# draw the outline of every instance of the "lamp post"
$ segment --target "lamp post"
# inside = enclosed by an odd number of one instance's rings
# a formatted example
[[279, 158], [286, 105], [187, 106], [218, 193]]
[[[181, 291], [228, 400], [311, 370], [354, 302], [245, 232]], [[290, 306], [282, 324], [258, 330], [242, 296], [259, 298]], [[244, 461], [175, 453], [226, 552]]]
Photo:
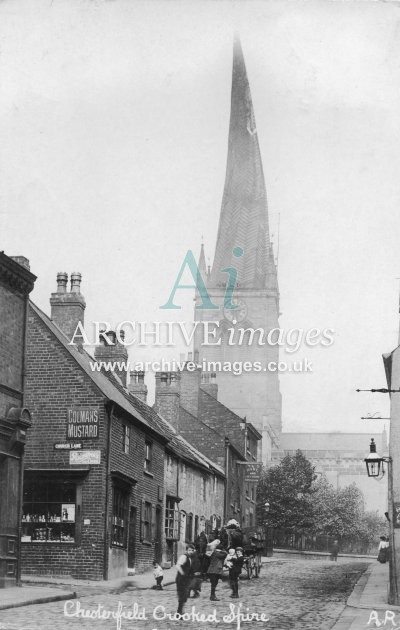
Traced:
[[385, 514], [389, 522], [390, 544], [389, 567], [389, 578], [390, 582], [389, 597], [388, 603], [393, 604], [398, 604], [399, 598], [397, 580], [397, 565], [395, 547], [395, 539], [393, 527], [393, 518], [391, 519], [389, 515], [393, 515], [393, 472], [391, 467], [392, 457], [384, 457], [377, 454], [375, 441], [371, 437], [370, 451], [364, 460], [366, 465], [368, 477], [376, 478], [385, 475], [384, 462], [388, 463], [388, 510]]
[[266, 501], [263, 507], [263, 514], [264, 512], [263, 520], [265, 535], [265, 552], [267, 556], [271, 556], [273, 551], [273, 542], [272, 527], [268, 526], [268, 516], [270, 509], [270, 502]]
[[363, 390], [357, 389], [356, 392], [388, 393], [390, 397], [390, 421], [389, 458], [379, 457], [376, 452], [376, 445], [371, 439], [370, 452], [365, 459], [368, 475], [375, 478], [384, 473], [383, 462], [388, 462], [388, 511], [390, 548], [389, 549], [389, 589], [388, 604], [400, 605], [398, 583], [400, 579], [400, 524], [394, 523], [397, 504], [400, 505], [400, 458], [393, 456], [400, 452], [400, 397], [393, 395], [400, 392], [400, 344], [393, 352], [383, 355], [383, 360], [388, 388]]

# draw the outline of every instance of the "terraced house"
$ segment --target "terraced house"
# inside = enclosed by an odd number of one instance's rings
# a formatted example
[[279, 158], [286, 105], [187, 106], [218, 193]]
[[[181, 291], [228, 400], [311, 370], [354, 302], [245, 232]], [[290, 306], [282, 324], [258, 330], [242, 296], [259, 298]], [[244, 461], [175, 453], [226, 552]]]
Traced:
[[[28, 332], [26, 370], [26, 401], [32, 412], [32, 426], [26, 448], [22, 521], [22, 571], [26, 574], [70, 575], [75, 578], [108, 579], [126, 575], [129, 567], [139, 571], [151, 565], [154, 560], [172, 562], [186, 540], [193, 540], [200, 527], [206, 527], [206, 521], [222, 522], [225, 486], [224, 470], [199, 452], [145, 402], [146, 390], [142, 374], [134, 374], [127, 389], [126, 374], [112, 374], [92, 369], [93, 358], [80, 347], [68, 343], [79, 322], [84, 323], [85, 300], [80, 291], [81, 274], [71, 274], [71, 289], [67, 288], [67, 273], [57, 275], [57, 291], [51, 295], [51, 319], [30, 301], [28, 309]], [[117, 342], [112, 332], [95, 351], [95, 357], [102, 360], [126, 358], [126, 348]]]

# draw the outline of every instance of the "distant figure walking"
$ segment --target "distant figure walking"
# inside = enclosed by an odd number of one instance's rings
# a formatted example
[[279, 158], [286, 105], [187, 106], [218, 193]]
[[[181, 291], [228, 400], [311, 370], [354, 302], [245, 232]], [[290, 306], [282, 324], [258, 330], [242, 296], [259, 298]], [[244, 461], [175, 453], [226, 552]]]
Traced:
[[378, 555], [377, 559], [380, 563], [384, 563], [388, 560], [389, 550], [389, 543], [386, 537], [382, 535], [381, 537], [380, 535], [380, 542], [378, 548]]
[[331, 561], [333, 561], [337, 562], [338, 555], [339, 551], [339, 545], [338, 540], [334, 540], [334, 541], [331, 547], [330, 557]]

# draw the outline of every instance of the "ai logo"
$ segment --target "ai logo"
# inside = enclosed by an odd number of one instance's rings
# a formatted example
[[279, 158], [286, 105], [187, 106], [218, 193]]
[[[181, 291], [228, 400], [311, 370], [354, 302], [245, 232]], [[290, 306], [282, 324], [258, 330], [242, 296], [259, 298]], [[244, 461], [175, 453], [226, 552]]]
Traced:
[[[201, 303], [194, 307], [199, 310], [217, 310], [221, 307], [212, 302], [197, 264], [192, 251], [188, 250], [180, 269], [168, 301], [159, 308], [162, 309], [181, 309], [181, 306], [174, 304], [175, 293], [179, 289], [196, 289], [201, 299]], [[237, 270], [234, 266], [222, 270], [223, 273], [227, 273], [228, 277], [225, 291], [223, 308], [226, 310], [236, 310], [241, 306], [232, 302], [232, 299], [237, 279]], [[195, 284], [179, 284], [187, 266], [194, 280]], [[244, 252], [243, 247], [237, 246], [233, 248], [232, 253], [235, 258], [239, 258], [243, 256]]]

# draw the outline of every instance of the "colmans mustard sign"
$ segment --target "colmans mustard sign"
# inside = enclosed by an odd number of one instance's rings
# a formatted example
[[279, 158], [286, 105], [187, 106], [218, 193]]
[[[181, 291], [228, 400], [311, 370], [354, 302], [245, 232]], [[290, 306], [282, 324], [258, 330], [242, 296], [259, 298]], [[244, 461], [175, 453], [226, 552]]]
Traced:
[[67, 439], [95, 439], [99, 437], [99, 413], [98, 409], [88, 408], [71, 408], [67, 410]]

